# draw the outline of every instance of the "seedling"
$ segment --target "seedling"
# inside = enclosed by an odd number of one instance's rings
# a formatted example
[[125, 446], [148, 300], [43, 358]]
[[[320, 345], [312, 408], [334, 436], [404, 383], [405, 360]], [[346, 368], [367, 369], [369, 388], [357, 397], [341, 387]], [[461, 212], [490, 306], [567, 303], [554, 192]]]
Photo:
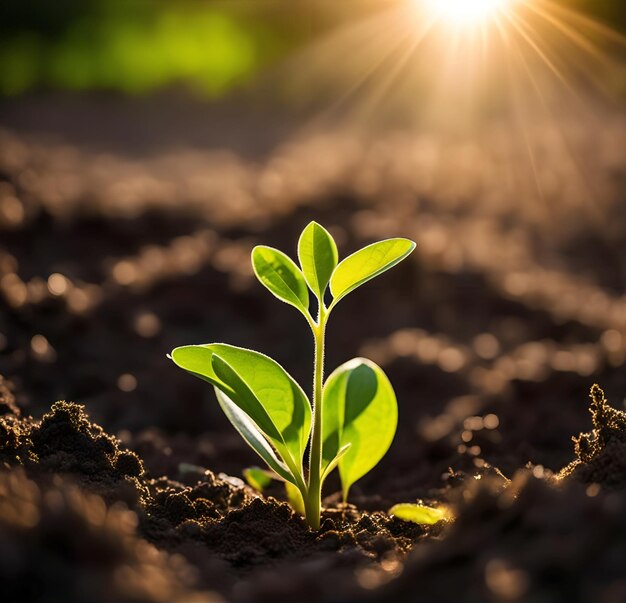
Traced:
[[[170, 357], [180, 367], [213, 385], [220, 406], [238, 432], [263, 460], [275, 476], [287, 484], [291, 500], [302, 500], [305, 516], [311, 528], [316, 529], [320, 526], [321, 492], [324, 481], [335, 468], [339, 470], [344, 501], [351, 486], [378, 463], [391, 445], [397, 426], [397, 404], [394, 391], [383, 370], [369, 359], [355, 358], [337, 368], [324, 383], [324, 359], [326, 326], [329, 316], [340, 300], [358, 287], [396, 265], [413, 251], [416, 243], [401, 237], [378, 242], [361, 249], [338, 263], [337, 245], [329, 232], [312, 221], [301, 234], [298, 245], [299, 267], [281, 251], [265, 246], [256, 246], [252, 252], [252, 264], [258, 280], [279, 299], [300, 311], [311, 328], [315, 344], [312, 405], [296, 381], [275, 361], [261, 353], [221, 343], [185, 346], [174, 349]], [[317, 320], [311, 314], [309, 288], [317, 300]], [[303, 458], [308, 445], [309, 451], [308, 475], [303, 469]]]

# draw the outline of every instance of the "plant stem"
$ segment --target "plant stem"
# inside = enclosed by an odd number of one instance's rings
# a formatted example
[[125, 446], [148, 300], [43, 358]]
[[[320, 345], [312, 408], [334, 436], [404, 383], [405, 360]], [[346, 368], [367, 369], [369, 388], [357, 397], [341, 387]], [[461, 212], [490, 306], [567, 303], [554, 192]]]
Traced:
[[305, 501], [306, 519], [312, 529], [318, 529], [320, 525], [321, 501], [322, 430], [322, 397], [326, 319], [328, 314], [324, 306], [320, 303], [320, 310], [317, 323], [313, 329], [314, 340], [315, 344], [314, 361], [313, 402], [313, 419], [309, 466], [309, 478], [307, 494]]

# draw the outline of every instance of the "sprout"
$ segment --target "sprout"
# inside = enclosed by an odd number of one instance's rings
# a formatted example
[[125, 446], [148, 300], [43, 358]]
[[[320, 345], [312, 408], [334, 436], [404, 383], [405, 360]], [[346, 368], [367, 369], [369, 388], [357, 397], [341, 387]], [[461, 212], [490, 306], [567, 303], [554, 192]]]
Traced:
[[[326, 326], [330, 314], [339, 301], [360, 286], [399, 263], [413, 251], [416, 243], [402, 238], [389, 239], [367, 246], [338, 263], [337, 247], [329, 232], [313, 221], [303, 231], [298, 244], [299, 267], [281, 251], [265, 246], [256, 246], [252, 252], [252, 264], [257, 278], [277, 298], [299, 310], [311, 328], [315, 344], [312, 403], [292, 377], [275, 361], [261, 353], [220, 343], [185, 346], [174, 349], [170, 357], [180, 367], [213, 385], [220, 406], [237, 431], [264, 461], [274, 478], [285, 482], [292, 506], [304, 514], [311, 528], [319, 529], [322, 485], [329, 474], [337, 467], [341, 479], [343, 498], [347, 499], [350, 487], [378, 463], [391, 445], [397, 426], [397, 404], [394, 390], [382, 369], [370, 360], [358, 357], [338, 367], [324, 383], [324, 358]], [[310, 290], [317, 299], [317, 319], [310, 314]], [[305, 473], [303, 460], [307, 447], [309, 451], [308, 472]], [[333, 296], [326, 306], [327, 289]]]

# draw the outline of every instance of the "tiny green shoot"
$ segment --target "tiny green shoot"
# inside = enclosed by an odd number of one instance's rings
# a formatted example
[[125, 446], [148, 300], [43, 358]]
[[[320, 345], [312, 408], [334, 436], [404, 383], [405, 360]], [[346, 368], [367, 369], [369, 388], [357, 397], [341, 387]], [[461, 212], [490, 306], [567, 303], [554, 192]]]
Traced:
[[404, 521], [411, 522], [422, 525], [434, 525], [442, 521], [451, 521], [452, 515], [448, 508], [443, 506], [435, 507], [426, 506], [422, 504], [406, 503], [400, 503], [393, 506], [388, 512], [389, 515], [394, 516]]
[[[319, 224], [312, 222], [303, 230], [298, 243], [299, 266], [281, 251], [265, 246], [256, 246], [252, 252], [252, 264], [256, 278], [278, 299], [296, 308], [304, 317], [311, 329], [314, 342], [313, 385], [311, 402], [298, 384], [277, 362], [258, 352], [220, 343], [184, 346], [173, 350], [170, 357], [180, 367], [213, 385], [221, 408], [235, 428], [266, 464], [275, 478], [285, 482], [288, 497], [293, 506], [304, 514], [311, 528], [318, 530], [320, 523], [322, 485], [330, 473], [337, 467], [340, 476], [343, 498], [347, 499], [351, 486], [373, 468], [382, 458], [391, 444], [397, 427], [397, 405], [395, 393], [383, 370], [369, 359], [357, 358], [340, 365], [324, 382], [324, 360], [326, 328], [329, 316], [340, 300], [360, 286], [396, 265], [414, 250], [415, 242], [402, 238], [393, 238], [369, 245], [339, 262], [336, 243], [330, 233]], [[316, 297], [317, 318], [310, 314], [310, 292]], [[262, 489], [265, 482], [257, 472], [245, 477], [258, 482]], [[308, 447], [308, 472], [304, 467], [304, 457]]]

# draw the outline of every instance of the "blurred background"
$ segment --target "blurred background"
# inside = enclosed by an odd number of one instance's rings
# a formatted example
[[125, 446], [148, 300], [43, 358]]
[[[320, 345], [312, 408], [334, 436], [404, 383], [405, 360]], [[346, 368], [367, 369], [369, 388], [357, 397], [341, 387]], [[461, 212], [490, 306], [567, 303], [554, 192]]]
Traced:
[[419, 243], [413, 258], [339, 306], [330, 326], [328, 369], [356, 355], [368, 355], [384, 367], [397, 389], [401, 413], [400, 430], [383, 468], [362, 480], [362, 491], [421, 495], [448, 468], [495, 463], [506, 473], [530, 461], [556, 471], [572, 457], [570, 436], [588, 426], [586, 391], [597, 380], [619, 408], [626, 397], [626, 47], [626, 6], [617, 0], [440, 0], [181, 0], [177, 2], [129, 0], [7, 1], [0, 3], [0, 372], [10, 379], [24, 411], [37, 416], [59, 398], [85, 403], [92, 417], [144, 455], [152, 472], [176, 475], [180, 460], [238, 474], [255, 459], [221, 415], [210, 389], [174, 368], [164, 355], [177, 345], [221, 341], [257, 349], [277, 359], [307, 387], [313, 350], [307, 328], [296, 312], [273, 299], [253, 278], [248, 253], [257, 242], [279, 247], [294, 256], [298, 234], [311, 218], [330, 228], [344, 255], [378, 238], [407, 235]]
[[[116, 91], [132, 95], [149, 93], [172, 87], [182, 87], [195, 92], [204, 98], [218, 98], [251, 81], [270, 65], [314, 43], [333, 30], [351, 27], [368, 19], [379, 19], [384, 25], [385, 13], [403, 3], [397, 0], [350, 0], [341, 4], [324, 0], [303, 0], [292, 5], [280, 0], [180, 0], [176, 2], [137, 0], [61, 0], [52, 6], [39, 0], [26, 0], [19, 2], [4, 2], [0, 8], [0, 91], [4, 96], [36, 91]], [[555, 15], [561, 14], [558, 8], [574, 10], [620, 31], [626, 26], [626, 8], [619, 2], [612, 0], [559, 0], [547, 9]], [[420, 15], [414, 25], [416, 32], [428, 16]], [[342, 58], [347, 59], [348, 49], [344, 49]], [[546, 3], [536, 3], [545, 10]], [[368, 49], [360, 48], [364, 56]]]

